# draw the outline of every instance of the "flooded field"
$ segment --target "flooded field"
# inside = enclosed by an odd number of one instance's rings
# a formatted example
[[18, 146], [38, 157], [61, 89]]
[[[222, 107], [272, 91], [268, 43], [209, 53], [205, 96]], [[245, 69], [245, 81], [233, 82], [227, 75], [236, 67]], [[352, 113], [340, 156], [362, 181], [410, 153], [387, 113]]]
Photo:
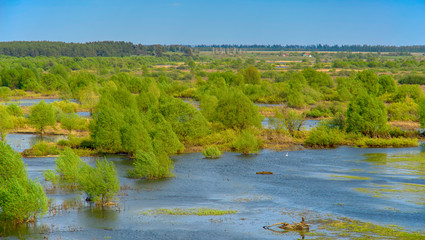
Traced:
[[[54, 158], [24, 158], [29, 175], [32, 179], [39, 178], [46, 188], [55, 210], [51, 211], [34, 225], [25, 225], [17, 229], [0, 230], [1, 236], [18, 237], [60, 239], [297, 239], [301, 237], [298, 232], [278, 233], [265, 230], [261, 227], [279, 222], [299, 222], [302, 215], [310, 225], [310, 233], [319, 234], [326, 230], [319, 229], [318, 221], [330, 217], [346, 217], [372, 223], [397, 225], [411, 231], [423, 230], [425, 226], [425, 215], [424, 198], [425, 193], [424, 164], [422, 154], [423, 148], [375, 149], [341, 147], [336, 149], [295, 151], [287, 153], [264, 150], [257, 155], [243, 156], [237, 153], [225, 153], [219, 160], [206, 160], [201, 153], [182, 154], [174, 157], [175, 165], [174, 171], [175, 177], [157, 181], [136, 180], [127, 178], [127, 171], [131, 168], [132, 160], [122, 156], [108, 156], [107, 159], [116, 165], [122, 189], [116, 206], [99, 209], [86, 203], [82, 194], [52, 190], [43, 179], [42, 171], [55, 168]], [[171, 209], [204, 208], [227, 210], [237, 210], [235, 214], [216, 216], [179, 216], [142, 213], [161, 208]], [[32, 142], [34, 138], [30, 135], [18, 135], [10, 134], [7, 141], [15, 149], [20, 151]], [[419, 156], [406, 165], [396, 160], [404, 156]], [[257, 171], [272, 171], [273, 175], [257, 175]], [[82, 158], [93, 165], [95, 158]], [[314, 235], [306, 235], [305, 239], [314, 239]], [[21, 141], [29, 143], [23, 147]]]

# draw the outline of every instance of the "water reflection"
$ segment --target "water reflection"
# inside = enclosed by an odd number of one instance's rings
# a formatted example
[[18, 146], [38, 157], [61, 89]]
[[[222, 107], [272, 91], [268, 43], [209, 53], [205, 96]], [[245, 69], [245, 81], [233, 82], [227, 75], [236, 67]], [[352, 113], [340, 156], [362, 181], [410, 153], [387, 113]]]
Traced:
[[[302, 128], [303, 130], [307, 130], [308, 131], [312, 129], [321, 123], [321, 120], [305, 120], [303, 123]], [[273, 128], [273, 125], [271, 124], [271, 120], [276, 118], [267, 118], [267, 117], [262, 120], [262, 124], [263, 128]]]
[[54, 142], [54, 143], [62, 139], [68, 138], [64, 135], [45, 136], [44, 135], [42, 139], [40, 135], [30, 134], [8, 134], [6, 138], [6, 143], [10, 145], [15, 151], [22, 152], [27, 149], [31, 148], [33, 145], [42, 140], [49, 142]]
[[116, 228], [119, 217], [119, 211], [117, 207], [98, 207], [94, 206], [92, 207], [88, 207], [79, 212], [78, 216], [78, 220], [79, 224], [88, 228], [103, 229], [111, 230]]

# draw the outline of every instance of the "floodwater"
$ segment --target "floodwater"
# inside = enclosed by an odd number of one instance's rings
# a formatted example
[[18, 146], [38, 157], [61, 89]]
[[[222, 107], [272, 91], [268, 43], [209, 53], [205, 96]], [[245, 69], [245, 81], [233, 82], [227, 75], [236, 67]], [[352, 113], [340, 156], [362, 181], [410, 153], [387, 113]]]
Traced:
[[28, 134], [8, 134], [6, 138], [6, 141], [12, 148], [13, 149], [18, 152], [22, 152], [26, 149], [28, 149], [38, 142], [43, 140], [49, 142], [53, 142], [55, 143], [60, 140], [68, 138], [64, 135], [43, 136], [43, 139], [42, 139], [40, 135]]
[[[306, 130], [308, 131], [319, 125], [321, 122], [321, 120], [305, 120], [302, 125], [301, 130]], [[267, 118], [267, 117], [263, 119], [261, 123], [263, 128], [273, 128], [273, 127], [270, 123], [270, 119], [272, 118]]]
[[[264, 230], [262, 226], [280, 222], [298, 222], [301, 216], [306, 216], [307, 222], [319, 215], [343, 216], [377, 224], [394, 224], [404, 227], [408, 230], [423, 230], [425, 226], [425, 207], [405, 199], [379, 198], [354, 190], [358, 188], [368, 188], [371, 184], [392, 185], [403, 183], [425, 184], [424, 176], [400, 173], [391, 165], [377, 164], [369, 159], [370, 154], [383, 153], [387, 154], [414, 153], [425, 151], [422, 147], [411, 148], [365, 149], [341, 147], [336, 149], [295, 151], [287, 153], [264, 150], [257, 155], [243, 156], [237, 153], [224, 153], [220, 159], [214, 160], [205, 159], [200, 152], [175, 156], [175, 177], [163, 180], [149, 181], [126, 178], [126, 173], [131, 167], [132, 160], [122, 156], [108, 156], [108, 160], [114, 162], [120, 178], [121, 186], [125, 186], [118, 199], [119, 207], [108, 207], [102, 210], [83, 203], [84, 196], [62, 192], [48, 192], [48, 196], [54, 204], [66, 203], [75, 207], [62, 212], [47, 215], [38, 221], [35, 226], [24, 226], [18, 231], [9, 231], [5, 234], [0, 227], [0, 236], [14, 236], [23, 235], [30, 238], [69, 239], [299, 239], [298, 233], [279, 234]], [[143, 211], [159, 208], [197, 208], [200, 207], [237, 210], [237, 214], [221, 216], [153, 216], [139, 214]], [[54, 158], [24, 158], [30, 178], [40, 178], [43, 185], [42, 171], [54, 168]], [[256, 175], [257, 171], [272, 171], [274, 175]], [[95, 158], [82, 158], [93, 165]], [[319, 231], [315, 225], [311, 224], [310, 231]], [[360, 180], [349, 176], [362, 177], [366, 180]]]
[[[61, 101], [65, 101], [62, 99], [22, 99], [18, 100], [12, 100], [5, 102], [0, 103], [3, 105], [8, 105], [13, 103], [19, 106], [32, 106], [37, 104], [41, 102], [41, 101], [45, 101], [48, 104], [55, 102]], [[72, 102], [76, 102], [76, 100], [75, 99], [71, 99], [68, 101]]]

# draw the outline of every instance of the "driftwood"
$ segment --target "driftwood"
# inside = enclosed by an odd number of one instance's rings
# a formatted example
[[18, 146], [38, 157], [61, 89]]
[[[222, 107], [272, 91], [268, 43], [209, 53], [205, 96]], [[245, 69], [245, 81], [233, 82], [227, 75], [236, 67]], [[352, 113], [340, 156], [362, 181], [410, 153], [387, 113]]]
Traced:
[[272, 230], [271, 227], [279, 225], [278, 227], [287, 231], [304, 231], [304, 230], [308, 231], [309, 229], [309, 224], [305, 223], [305, 221], [304, 217], [302, 217], [302, 221], [298, 223], [290, 224], [283, 222], [278, 223], [268, 226], [263, 226], [264, 229]]
[[273, 172], [263, 171], [259, 172], [256, 172], [256, 174], [260, 174], [271, 175], [273, 174]]

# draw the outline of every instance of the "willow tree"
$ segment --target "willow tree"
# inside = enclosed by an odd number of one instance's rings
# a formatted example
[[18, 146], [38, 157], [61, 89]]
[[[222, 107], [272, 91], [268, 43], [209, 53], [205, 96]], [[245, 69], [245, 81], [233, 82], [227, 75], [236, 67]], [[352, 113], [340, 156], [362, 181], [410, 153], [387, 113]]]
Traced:
[[0, 218], [19, 223], [27, 221], [33, 221], [38, 217], [43, 215], [48, 209], [47, 198], [44, 192], [43, 188], [39, 182], [29, 179], [24, 163], [20, 154], [12, 150], [10, 146], [0, 141]]
[[363, 92], [354, 99], [350, 103], [347, 110], [347, 131], [361, 133], [365, 135], [374, 136], [386, 125], [387, 121], [387, 110], [383, 102], [379, 98], [375, 97]]
[[52, 105], [48, 104], [43, 101], [40, 102], [40, 103], [31, 107], [29, 119], [30, 119], [30, 124], [35, 128], [41, 133], [41, 136], [43, 136], [46, 127], [49, 126], [54, 126], [56, 122], [56, 120], [55, 111]]

